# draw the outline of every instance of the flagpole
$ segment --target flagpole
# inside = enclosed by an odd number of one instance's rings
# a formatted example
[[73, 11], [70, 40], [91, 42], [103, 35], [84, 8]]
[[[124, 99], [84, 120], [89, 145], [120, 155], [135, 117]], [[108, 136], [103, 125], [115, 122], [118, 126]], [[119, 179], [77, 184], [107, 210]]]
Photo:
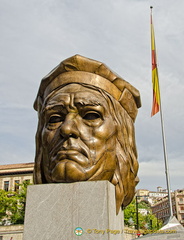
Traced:
[[166, 141], [165, 136], [164, 125], [162, 109], [161, 100], [160, 102], [160, 114], [162, 133], [163, 146], [164, 154], [165, 169], [166, 179], [168, 194], [169, 207], [170, 213], [170, 218], [174, 217], [173, 216], [172, 198], [171, 194], [170, 181], [169, 171], [168, 162], [166, 146]]
[[[172, 200], [171, 193], [169, 172], [168, 161], [167, 154], [166, 143], [165, 132], [164, 128], [164, 124], [162, 108], [161, 98], [159, 82], [159, 77], [157, 78], [158, 84], [158, 89], [159, 99], [160, 117], [161, 123], [162, 135], [163, 147], [164, 155], [165, 169], [166, 179], [168, 194], [169, 208], [170, 216], [170, 220], [173, 216]], [[152, 29], [151, 33], [152, 35], [151, 37], [154, 42], [154, 48], [155, 46], [155, 41], [153, 33], [153, 27], [152, 25]], [[153, 25], [152, 20], [152, 6], [150, 6], [151, 12], [151, 22]], [[158, 71], [157, 69], [158, 67], [156, 63], [156, 59], [155, 58], [155, 62], [157, 74], [158, 76]], [[155, 48], [154, 50], [156, 51]], [[156, 58], [156, 53], [155, 56]], [[156, 112], [153, 114], [154, 115]], [[157, 111], [158, 113], [158, 110]]]

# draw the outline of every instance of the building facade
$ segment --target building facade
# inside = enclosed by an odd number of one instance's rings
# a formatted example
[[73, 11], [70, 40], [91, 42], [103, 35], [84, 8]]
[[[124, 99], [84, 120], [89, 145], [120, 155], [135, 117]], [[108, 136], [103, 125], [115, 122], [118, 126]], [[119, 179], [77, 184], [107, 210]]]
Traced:
[[[19, 164], [0, 165], [0, 189], [2, 189], [6, 191], [17, 191], [19, 188], [19, 184], [23, 184], [23, 181], [28, 181], [33, 184], [33, 173], [34, 163], [22, 163], [20, 164]], [[23, 225], [12, 225], [8, 226], [0, 226], [0, 240], [22, 240], [23, 238]]]
[[137, 196], [143, 196], [145, 199], [145, 201], [148, 201], [150, 205], [153, 205], [161, 199], [166, 196], [167, 196], [167, 191], [162, 189], [161, 187], [157, 187], [157, 191], [150, 191], [146, 189], [138, 189], [136, 193]]
[[[171, 195], [172, 201], [173, 214], [184, 227], [184, 189], [182, 190], [178, 190], [174, 191]], [[155, 204], [150, 208], [152, 208], [152, 212], [156, 217], [164, 222], [166, 222], [168, 219], [170, 215], [169, 208], [169, 204], [168, 197], [166, 196], [163, 198], [162, 198]]]
[[14, 164], [4, 165], [0, 165], [0, 189], [2, 189], [6, 191], [14, 191], [18, 190], [19, 186], [19, 184], [22, 184], [24, 180], [25, 181], [30, 181], [28, 182], [33, 183], [33, 173], [34, 163], [22, 163], [20, 164]]
[[17, 225], [1, 226], [0, 227], [0, 240], [22, 240], [23, 238], [23, 227], [25, 226], [21, 225], [18, 225], [17, 223]]

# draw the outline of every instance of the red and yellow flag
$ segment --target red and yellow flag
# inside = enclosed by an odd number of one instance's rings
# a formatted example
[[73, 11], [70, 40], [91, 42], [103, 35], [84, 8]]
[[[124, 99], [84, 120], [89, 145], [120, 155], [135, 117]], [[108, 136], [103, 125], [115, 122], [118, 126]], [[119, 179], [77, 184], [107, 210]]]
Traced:
[[158, 71], [157, 64], [156, 53], [155, 40], [154, 33], [154, 29], [152, 19], [152, 13], [151, 16], [151, 41], [152, 59], [152, 77], [153, 95], [153, 100], [151, 116], [155, 115], [160, 109], [160, 93], [159, 86]]

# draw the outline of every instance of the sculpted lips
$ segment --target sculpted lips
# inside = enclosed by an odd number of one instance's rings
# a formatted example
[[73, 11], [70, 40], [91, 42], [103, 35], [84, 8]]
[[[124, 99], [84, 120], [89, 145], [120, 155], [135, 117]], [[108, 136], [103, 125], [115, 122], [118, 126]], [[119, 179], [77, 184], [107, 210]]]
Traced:
[[70, 147], [63, 148], [57, 152], [55, 156], [52, 159], [51, 164], [50, 166], [52, 170], [59, 162], [66, 161], [66, 160], [73, 161], [84, 167], [88, 167], [90, 163], [89, 156], [89, 155], [86, 150], [80, 147], [79, 148], [73, 147], [70, 146]]
[[88, 154], [88, 152], [84, 149], [80, 147], [75, 147], [69, 146], [67, 147], [62, 147], [62, 149], [58, 151], [57, 155], [61, 153], [62, 154], [69, 154], [74, 155], [72, 154], [80, 153], [84, 155], [85, 157], [89, 157]]

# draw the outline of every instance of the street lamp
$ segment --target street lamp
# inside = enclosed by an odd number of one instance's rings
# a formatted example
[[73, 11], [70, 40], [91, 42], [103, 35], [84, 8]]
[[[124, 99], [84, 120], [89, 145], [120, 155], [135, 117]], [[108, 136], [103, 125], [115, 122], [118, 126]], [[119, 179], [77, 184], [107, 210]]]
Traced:
[[137, 226], [136, 224], [136, 229], [139, 230], [139, 224], [138, 211], [138, 197], [140, 196], [136, 196], [136, 220]]

